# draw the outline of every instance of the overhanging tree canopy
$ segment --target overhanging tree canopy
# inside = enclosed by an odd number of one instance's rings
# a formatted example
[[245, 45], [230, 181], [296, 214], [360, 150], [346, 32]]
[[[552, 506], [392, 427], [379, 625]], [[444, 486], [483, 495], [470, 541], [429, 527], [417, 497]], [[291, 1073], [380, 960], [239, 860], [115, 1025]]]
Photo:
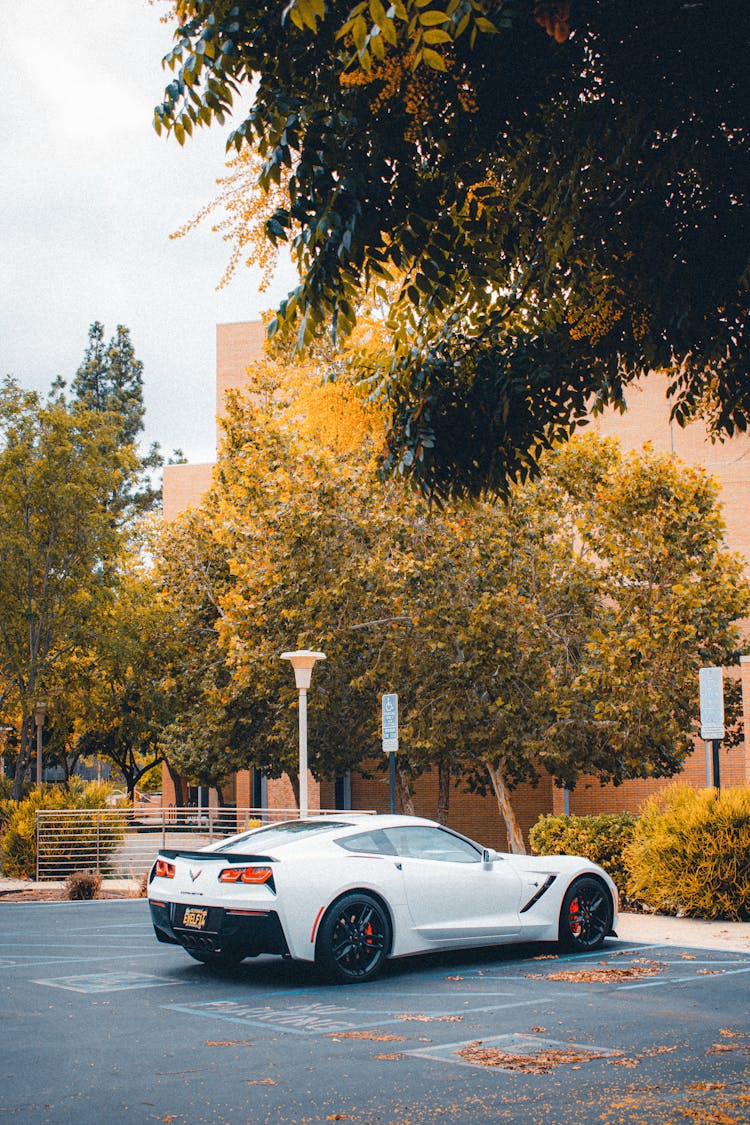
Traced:
[[621, 402], [624, 384], [648, 369], [667, 368], [677, 421], [700, 409], [718, 435], [746, 428], [750, 408], [747, 299], [750, 238], [748, 125], [750, 82], [746, 51], [750, 16], [743, 2], [573, 0], [573, 4], [507, 0], [376, 0], [291, 0], [287, 6], [255, 0], [179, 0], [176, 45], [167, 59], [175, 74], [156, 113], [156, 128], [172, 130], [180, 143], [197, 126], [223, 122], [239, 90], [251, 90], [252, 106], [227, 143], [257, 149], [264, 161], [260, 183], [285, 185], [290, 199], [265, 224], [271, 239], [292, 242], [302, 281], [279, 310], [281, 320], [298, 320], [303, 343], [330, 317], [336, 334], [349, 331], [359, 297], [380, 285], [389, 301], [393, 351], [369, 371], [392, 411], [385, 467], [406, 472], [436, 492], [497, 490], [534, 469], [540, 450], [572, 432], [592, 403]]

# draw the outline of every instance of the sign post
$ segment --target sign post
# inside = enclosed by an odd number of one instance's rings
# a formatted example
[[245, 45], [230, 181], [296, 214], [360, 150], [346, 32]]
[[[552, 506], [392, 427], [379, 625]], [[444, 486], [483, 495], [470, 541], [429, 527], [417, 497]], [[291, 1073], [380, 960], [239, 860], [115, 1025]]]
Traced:
[[391, 814], [395, 814], [396, 809], [395, 792], [395, 756], [398, 751], [398, 695], [393, 693], [382, 695], [382, 742], [383, 752], [389, 754], [389, 774], [390, 808]]
[[706, 743], [706, 785], [720, 788], [720, 761], [719, 756], [720, 742], [725, 738], [723, 683], [723, 669], [719, 667], [703, 667], [699, 672], [701, 737]]

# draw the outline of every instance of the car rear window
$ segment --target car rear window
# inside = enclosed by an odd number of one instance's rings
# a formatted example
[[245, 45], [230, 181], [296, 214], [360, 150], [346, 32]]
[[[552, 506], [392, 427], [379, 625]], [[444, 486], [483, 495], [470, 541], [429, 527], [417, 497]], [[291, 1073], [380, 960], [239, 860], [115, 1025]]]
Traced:
[[250, 840], [254, 849], [261, 848], [266, 849], [270, 847], [291, 842], [304, 837], [349, 827], [352, 825], [344, 822], [309, 820], [284, 822], [253, 830], [233, 839], [215, 850], [219, 852], [232, 852], [242, 850], [244, 845]]
[[358, 834], [338, 839], [334, 841], [338, 846], [351, 852], [373, 854], [396, 855], [395, 851], [383, 830], [372, 830]]

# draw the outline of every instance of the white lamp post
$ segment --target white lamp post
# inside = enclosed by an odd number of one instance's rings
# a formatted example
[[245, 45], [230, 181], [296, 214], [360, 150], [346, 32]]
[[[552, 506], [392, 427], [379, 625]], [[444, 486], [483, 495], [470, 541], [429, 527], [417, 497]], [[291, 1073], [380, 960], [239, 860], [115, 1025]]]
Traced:
[[36, 726], [36, 785], [40, 786], [42, 782], [42, 729], [47, 711], [47, 704], [45, 700], [41, 700], [36, 703], [34, 714], [34, 719]]
[[289, 660], [294, 670], [296, 686], [299, 694], [299, 812], [300, 818], [306, 818], [308, 814], [307, 720], [307, 691], [310, 686], [313, 667], [315, 663], [326, 659], [325, 653], [306, 650], [282, 653], [280, 658]]

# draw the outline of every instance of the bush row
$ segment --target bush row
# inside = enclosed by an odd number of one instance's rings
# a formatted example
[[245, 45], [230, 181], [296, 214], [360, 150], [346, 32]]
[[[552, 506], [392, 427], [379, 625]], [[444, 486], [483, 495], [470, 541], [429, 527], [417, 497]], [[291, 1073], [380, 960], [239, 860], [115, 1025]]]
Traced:
[[697, 790], [677, 783], [646, 801], [637, 818], [628, 813], [593, 816], [543, 816], [531, 830], [529, 843], [537, 854], [567, 853], [581, 855], [599, 864], [611, 875], [624, 902], [649, 911], [709, 919], [750, 920], [750, 787]]
[[59, 878], [64, 878], [79, 865], [76, 857], [86, 845], [97, 839], [100, 854], [108, 854], [115, 849], [124, 836], [124, 823], [113, 822], [110, 817], [104, 830], [98, 831], [93, 814], [97, 809], [104, 809], [112, 788], [93, 781], [88, 783], [74, 777], [66, 788], [56, 785], [45, 785], [33, 789], [19, 803], [11, 800], [0, 801], [0, 866], [5, 876], [35, 879], [37, 859], [36, 813], [40, 810], [80, 810], [80, 817], [71, 817], [57, 832], [55, 842], [55, 863]]

